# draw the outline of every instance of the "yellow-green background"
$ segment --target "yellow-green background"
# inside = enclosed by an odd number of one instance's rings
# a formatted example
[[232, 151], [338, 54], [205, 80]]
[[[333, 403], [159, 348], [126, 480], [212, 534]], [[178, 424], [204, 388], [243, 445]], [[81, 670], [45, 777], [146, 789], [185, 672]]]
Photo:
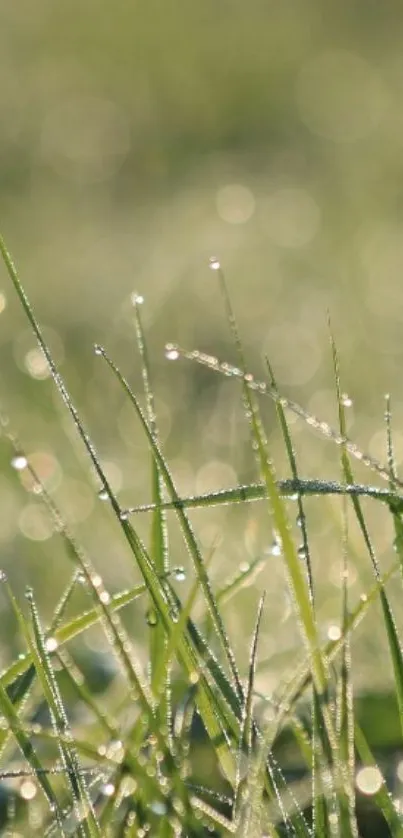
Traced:
[[[402, 409], [403, 309], [403, 12], [400, 2], [293, 0], [141, 0], [134, 2], [24, 0], [3, 3], [0, 12], [0, 175], [2, 231], [63, 372], [124, 505], [149, 500], [147, 448], [126, 400], [91, 348], [95, 340], [106, 345], [138, 392], [141, 384], [129, 296], [135, 290], [144, 295], [143, 320], [148, 334], [163, 441], [180, 491], [191, 493], [256, 478], [257, 471], [249, 449], [237, 384], [184, 362], [171, 364], [164, 359], [164, 343], [173, 340], [229, 360], [235, 359], [214, 275], [207, 266], [211, 255], [220, 258], [237, 312], [251, 370], [265, 376], [264, 354], [270, 357], [283, 392], [334, 425], [337, 421], [327, 327], [328, 310], [340, 351], [344, 389], [351, 395], [350, 434], [361, 446], [384, 461], [383, 393], [392, 392], [398, 462], [403, 455]], [[39, 356], [3, 269], [0, 272], [1, 405], [64, 511], [114, 591], [138, 578], [112, 520], [97, 496], [86, 460]], [[4, 443], [0, 481], [0, 559], [15, 584], [33, 583], [49, 612], [70, 568], [35, 499], [21, 491]], [[225, 616], [241, 657], [245, 659], [259, 589], [268, 588], [263, 658], [282, 651], [292, 661], [298, 638], [279, 561], [268, 555], [267, 569]], [[218, 534], [222, 535], [211, 568], [217, 583], [272, 544], [272, 533], [261, 504], [242, 510], [194, 513], [193, 520], [206, 551]], [[338, 623], [340, 603], [340, 503], [310, 501], [308, 508], [325, 639], [328, 625]], [[302, 475], [338, 477], [337, 450], [298, 422], [291, 424]], [[390, 672], [372, 664], [380, 653], [381, 633], [363, 632], [359, 677], [384, 682]], [[368, 586], [371, 576], [362, 541], [351, 524], [352, 602]], [[384, 511], [367, 504], [371, 531], [385, 568], [393, 557], [391, 530]], [[287, 472], [271, 404], [264, 410], [281, 477]], [[172, 533], [173, 563], [189, 565], [175, 526]], [[280, 655], [263, 679], [265, 690], [273, 686], [283, 659]], [[144, 612], [139, 608], [133, 632], [141, 636]], [[357, 468], [360, 480], [376, 479]]]

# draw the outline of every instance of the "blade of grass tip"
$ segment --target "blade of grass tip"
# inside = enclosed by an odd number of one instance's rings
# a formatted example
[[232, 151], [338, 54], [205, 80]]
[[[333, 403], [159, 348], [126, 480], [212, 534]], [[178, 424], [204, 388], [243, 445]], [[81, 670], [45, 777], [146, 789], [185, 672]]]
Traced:
[[[29, 765], [47, 801], [51, 815], [55, 818], [60, 830], [60, 834], [65, 838], [66, 834], [64, 828], [62, 811], [52, 786], [49, 781], [46, 768], [42, 763], [37, 754], [29, 738], [23, 728], [23, 724], [19, 718], [16, 710], [7, 694], [6, 690], [0, 680], [0, 711], [7, 723], [9, 729], [13, 735], [22, 753]], [[12, 603], [15, 602], [13, 594], [4, 574], [3, 573], [2, 580], [6, 585], [8, 594]], [[19, 622], [24, 620], [23, 616], [17, 607], [17, 611], [20, 615]]]
[[[219, 263], [216, 259], [211, 267], [218, 272], [218, 276], [221, 293], [223, 298], [226, 316], [237, 353], [242, 374], [242, 386], [244, 406], [251, 433], [252, 442], [258, 453], [258, 460], [262, 474], [265, 480], [267, 492], [271, 502], [275, 498], [278, 510], [281, 506], [282, 521], [277, 520], [275, 504], [271, 503], [272, 511], [276, 524], [280, 523], [279, 531], [282, 538], [282, 523], [286, 524], [286, 528], [289, 532], [289, 526], [286, 517], [285, 508], [277, 489], [274, 468], [269, 458], [267, 443], [264, 436], [258, 407], [253, 398], [249, 386], [250, 377], [247, 373], [243, 348], [236, 319], [229, 296], [224, 274]], [[270, 755], [266, 765], [281, 811], [284, 812], [280, 795], [277, 791], [277, 785], [273, 768], [273, 761]], [[303, 817], [302, 824], [298, 826], [304, 832], [305, 826]], [[316, 642], [316, 654], [319, 646]], [[267, 786], [268, 778], [266, 774], [266, 788]]]
[[[157, 609], [164, 616], [165, 624], [169, 625], [168, 609], [162, 586], [145, 550], [133, 528], [122, 514], [120, 507], [102, 467], [94, 446], [82, 422], [62, 377], [59, 372], [37, 321], [10, 255], [0, 235], [0, 252], [15, 290], [40, 347], [48, 363], [52, 378], [72, 418], [77, 431], [86, 449], [117, 519], [142, 572], [148, 587], [154, 598]], [[89, 572], [88, 568], [83, 566], [84, 573], [113, 636], [115, 652], [119, 651], [119, 658], [134, 690], [138, 692], [144, 703], [144, 708], [156, 727], [156, 721], [145, 691], [134, 655], [128, 653], [131, 644], [116, 615], [111, 615], [106, 602], [102, 600], [93, 579], [100, 577]], [[101, 347], [95, 347], [95, 353], [103, 354]], [[102, 589], [102, 594], [108, 594]], [[121, 641], [124, 636], [125, 642]]]
[[[169, 559], [168, 532], [165, 511], [160, 507], [164, 500], [163, 493], [163, 481], [158, 464], [153, 456], [151, 456], [151, 471], [152, 493], [153, 502], [156, 506], [153, 516], [151, 530], [151, 543], [150, 552], [158, 572], [165, 573], [169, 570]], [[143, 384], [146, 401], [146, 413], [148, 424], [157, 444], [158, 442], [158, 430], [153, 389], [151, 384], [150, 367], [145, 336], [140, 313], [143, 297], [135, 293], [132, 297], [137, 344], [141, 360]], [[149, 634], [150, 652], [150, 667], [151, 685], [154, 695], [156, 695], [155, 671], [162, 649], [166, 646], [167, 638], [163, 625], [158, 620], [156, 625], [151, 625]], [[166, 672], [166, 677], [163, 694], [160, 693], [159, 710], [161, 718], [170, 732], [172, 724], [170, 698], [171, 694], [170, 683], [170, 668]]]
[[96, 820], [87, 786], [81, 772], [81, 768], [74, 745], [74, 740], [52, 666], [32, 589], [27, 589], [26, 595], [30, 608], [33, 638], [26, 621], [13, 596], [13, 606], [25, 640], [30, 651], [42, 690], [49, 709], [55, 733], [59, 743], [59, 749], [72, 795], [73, 804], [78, 826], [78, 834], [84, 838], [100, 838], [101, 834]]
[[[188, 549], [193, 561], [196, 572], [200, 580], [201, 589], [205, 598], [206, 603], [212, 615], [214, 626], [223, 648], [240, 702], [243, 697], [241, 684], [233, 652], [223, 624], [205, 567], [202, 555], [189, 520], [185, 512], [180, 506], [176, 506], [177, 514]], [[126, 393], [137, 414], [156, 460], [170, 495], [173, 501], [178, 501], [179, 497], [167, 463], [149, 427], [138, 400], [127, 381], [113, 361], [109, 357], [103, 349], [101, 354]]]
[[[308, 426], [317, 431], [327, 439], [338, 445], [345, 444], [348, 453], [361, 463], [375, 472], [384, 480], [388, 482], [390, 478], [388, 469], [372, 456], [367, 453], [362, 452], [358, 445], [348, 438], [344, 438], [334, 431], [328, 423], [319, 419], [307, 411], [297, 403], [273, 391], [267, 383], [255, 379], [251, 373], [246, 373], [249, 390], [256, 391], [259, 395], [267, 396], [274, 401], [279, 400], [284, 408], [289, 410], [304, 421]], [[168, 360], [177, 360], [181, 358], [198, 363], [222, 375], [236, 379], [245, 380], [245, 374], [240, 368], [226, 362], [220, 362], [217, 358], [196, 350], [191, 351], [173, 343], [167, 343], [165, 349], [165, 354]], [[403, 489], [403, 483], [400, 479], [395, 481], [398, 488]]]
[[253, 696], [257, 654], [257, 647], [265, 597], [264, 591], [258, 605], [257, 615], [252, 640], [249, 658], [248, 679], [245, 696], [239, 741], [237, 764], [237, 772], [234, 804], [235, 816], [237, 816], [240, 805], [242, 805], [241, 786], [242, 775], [250, 760], [252, 751], [253, 729]]
[[[380, 584], [381, 575], [379, 566], [365, 521], [360, 502], [358, 497], [351, 497], [353, 506], [371, 561], [375, 578], [380, 585], [379, 593], [392, 663], [396, 690], [396, 697], [401, 728], [403, 733], [403, 654], [393, 614], [384, 585]], [[345, 434], [346, 428], [345, 413], [341, 391], [338, 355], [335, 343], [329, 323], [329, 328], [333, 360], [337, 397], [339, 409], [339, 418], [341, 434]], [[346, 452], [342, 445], [342, 468], [346, 482], [350, 483], [354, 481], [352, 470]], [[389, 477], [393, 481], [393, 472]]]
[[[218, 274], [228, 320], [238, 355], [241, 373], [243, 394], [247, 415], [251, 430], [252, 441], [256, 450], [263, 480], [266, 486], [270, 507], [281, 542], [292, 596], [297, 612], [305, 641], [311, 654], [313, 681], [318, 695], [325, 701], [327, 689], [327, 677], [326, 666], [321, 653], [313, 607], [308, 588], [301, 568], [301, 564], [292, 538], [289, 521], [283, 499], [278, 492], [274, 467], [271, 461], [257, 403], [253, 398], [253, 378], [247, 372], [238, 328], [229, 297], [223, 273], [220, 267]], [[337, 750], [333, 728], [329, 714], [324, 712], [327, 734], [333, 751]]]

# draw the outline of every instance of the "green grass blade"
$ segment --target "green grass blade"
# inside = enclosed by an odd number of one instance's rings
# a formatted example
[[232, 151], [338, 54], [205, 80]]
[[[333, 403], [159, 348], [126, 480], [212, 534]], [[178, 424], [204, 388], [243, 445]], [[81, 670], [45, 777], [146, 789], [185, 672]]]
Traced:
[[[401, 728], [403, 734], [403, 654], [398, 635], [396, 625], [384, 585], [380, 585], [379, 593], [394, 675], [397, 701]], [[369, 554], [376, 581], [380, 582], [381, 572], [365, 521], [360, 502], [358, 497], [352, 496], [353, 507]], [[336, 384], [340, 426], [341, 435], [345, 434], [346, 429], [345, 414], [341, 392], [338, 356], [333, 336], [330, 331], [331, 344]], [[342, 466], [345, 479], [347, 483], [353, 483], [353, 473], [346, 452], [342, 446]], [[394, 477], [393, 472], [390, 476], [390, 481]], [[391, 454], [389, 448], [389, 459]]]
[[[168, 535], [165, 511], [161, 507], [163, 500], [163, 480], [157, 462], [152, 455], [151, 460], [151, 477], [153, 502], [155, 506], [152, 520], [150, 553], [159, 573], [166, 573], [169, 568]], [[146, 401], [146, 413], [148, 425], [157, 445], [158, 443], [158, 432], [154, 398], [151, 382], [150, 368], [147, 349], [140, 311], [143, 298], [135, 294], [134, 299], [134, 318], [137, 343], [141, 361], [143, 383]], [[155, 695], [156, 689], [155, 671], [159, 657], [166, 644], [166, 634], [162, 625], [158, 620], [156, 626], [150, 626], [149, 640], [150, 644], [150, 665], [151, 685]], [[164, 696], [164, 702], [160, 701], [160, 712], [169, 730], [171, 725], [169, 670], [167, 668]]]
[[86, 784], [83, 780], [81, 769], [75, 749], [72, 734], [54, 672], [51, 665], [49, 653], [46, 648], [46, 643], [32, 591], [27, 592], [30, 607], [34, 641], [31, 637], [25, 621], [21, 621], [21, 629], [24, 633], [25, 639], [30, 650], [41, 687], [50, 711], [58, 741], [62, 760], [66, 771], [74, 804], [74, 809], [77, 821], [77, 832], [85, 838], [99, 838], [101, 834], [92, 805]]
[[[189, 351], [176, 344], [168, 343], [166, 347], [166, 354], [168, 358], [175, 360], [182, 358], [198, 363], [222, 375], [243, 381], [247, 380], [249, 389], [270, 398], [274, 401], [280, 401], [283, 407], [302, 419], [311, 428], [317, 431], [328, 440], [338, 445], [344, 445], [349, 454], [365, 466], [378, 474], [381, 478], [389, 483], [390, 479], [388, 468], [366, 452], [363, 452], [349, 437], [341, 437], [328, 423], [321, 420], [309, 413], [297, 403], [278, 394], [266, 383], [255, 379], [251, 373], [246, 373], [243, 369], [227, 363], [220, 363], [218, 359], [197, 350]], [[403, 490], [403, 481], [396, 479], [395, 484], [399, 489]]]
[[[367, 497], [393, 506], [396, 511], [403, 511], [403, 497], [393, 490], [362, 484], [348, 484], [317, 479], [290, 478], [276, 481], [277, 488], [280, 496], [293, 499], [297, 496], [306, 497], [321, 497], [329, 495]], [[264, 483], [252, 483], [254, 484], [241, 485], [193, 496], [179, 498], [175, 501], [164, 501], [159, 507], [164, 510], [174, 510], [179, 507], [186, 508], [199, 508], [267, 500], [267, 491]], [[157, 508], [153, 502], [129, 507], [123, 511], [123, 515], [129, 515], [153, 511]]]
[[[176, 507], [178, 516], [189, 552], [193, 560], [195, 569], [199, 579], [202, 592], [212, 616], [214, 627], [221, 642], [238, 695], [242, 700], [242, 689], [235, 660], [211, 586], [205, 569], [205, 565], [189, 520], [183, 509]], [[169, 469], [158, 445], [155, 440], [137, 399], [123, 375], [103, 349], [101, 353], [110, 368], [126, 393], [138, 416], [170, 495], [173, 501], [178, 501], [178, 495]]]

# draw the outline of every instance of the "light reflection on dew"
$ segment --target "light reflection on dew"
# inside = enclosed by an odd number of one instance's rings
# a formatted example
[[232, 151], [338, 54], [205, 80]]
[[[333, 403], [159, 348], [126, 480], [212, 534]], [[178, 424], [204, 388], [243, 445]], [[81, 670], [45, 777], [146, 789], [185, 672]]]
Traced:
[[136, 292], [132, 292], [130, 299], [133, 306], [142, 305], [144, 302], [144, 297]]
[[353, 401], [350, 396], [346, 393], [343, 393], [341, 397], [341, 402], [344, 407], [350, 407], [353, 405]]
[[220, 270], [221, 266], [219, 259], [216, 257], [211, 257], [209, 260], [209, 266], [211, 270], [216, 270], [214, 271]]
[[23, 779], [25, 780], [21, 783], [20, 790], [20, 794], [23, 799], [28, 801], [34, 799], [37, 793], [37, 787], [35, 783], [31, 780]]
[[24, 470], [27, 466], [28, 462], [26, 457], [22, 455], [15, 455], [12, 459], [11, 461], [11, 465], [15, 470], [20, 471]]
[[358, 770], [356, 777], [356, 785], [361, 793], [369, 796], [377, 793], [380, 789], [383, 783], [382, 774], [376, 766], [367, 766]]
[[327, 635], [328, 639], [332, 641], [336, 641], [340, 639], [342, 634], [340, 627], [336, 625], [330, 625], [327, 630]]
[[167, 343], [165, 347], [165, 357], [169, 360], [174, 361], [178, 359], [179, 357], [179, 351], [175, 345], [171, 343]]
[[58, 642], [55, 637], [51, 636], [53, 637], [48, 637], [45, 642], [45, 645], [46, 651], [50, 653], [55, 651], [58, 647]]

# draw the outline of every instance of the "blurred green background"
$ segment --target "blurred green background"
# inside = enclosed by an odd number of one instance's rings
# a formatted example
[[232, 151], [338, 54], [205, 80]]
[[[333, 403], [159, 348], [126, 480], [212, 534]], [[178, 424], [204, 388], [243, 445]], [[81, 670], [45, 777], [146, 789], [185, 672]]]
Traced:
[[[1, 227], [33, 305], [123, 506], [149, 500], [149, 454], [129, 404], [92, 348], [95, 340], [105, 345], [139, 393], [141, 382], [130, 297], [134, 289], [144, 296], [143, 319], [148, 335], [164, 447], [182, 493], [205, 491], [257, 478], [237, 384], [187, 362], [168, 363], [163, 346], [170, 340], [231, 360], [235, 359], [210, 258], [218, 255], [227, 278], [252, 372], [265, 376], [265, 354], [270, 355], [282, 392], [336, 426], [337, 418], [326, 318], [330, 314], [342, 362], [343, 386], [352, 398], [349, 433], [363, 449], [384, 460], [383, 394], [392, 393], [397, 460], [403, 459], [402, 340], [403, 306], [403, 9], [399, 2], [294, 0], [180, 0], [54, 3], [49, 0], [3, 2], [0, 11], [0, 147]], [[47, 485], [114, 591], [138, 578], [112, 517], [97, 497], [97, 486], [2, 267], [0, 273], [1, 404]], [[211, 570], [217, 584], [261, 552], [267, 551], [267, 569], [243, 596], [244, 623], [239, 627], [239, 607], [224, 614], [242, 660], [247, 660], [246, 636], [252, 629], [258, 592], [268, 588], [261, 687], [269, 692], [300, 642], [280, 563], [269, 553], [273, 538], [262, 504], [241, 509], [194, 512], [193, 521], [205, 549], [220, 538]], [[0, 482], [0, 538], [2, 562], [17, 588], [32, 582], [49, 613], [71, 570], [37, 498], [21, 490], [25, 473], [12, 473], [8, 446], [3, 443]], [[340, 614], [341, 502], [307, 502], [323, 638], [337, 626]], [[302, 476], [339, 477], [338, 451], [299, 422], [291, 423]], [[358, 682], [385, 685], [391, 672], [373, 663], [382, 659], [383, 638], [361, 629]], [[352, 602], [368, 587], [372, 576], [361, 539], [352, 521], [350, 535]], [[384, 508], [366, 505], [382, 566], [387, 567], [393, 555], [392, 532]], [[271, 403], [263, 405], [280, 477], [288, 473]], [[189, 563], [174, 523], [171, 536], [176, 565]], [[373, 475], [357, 467], [356, 478], [371, 482]], [[145, 620], [136, 618], [135, 631], [140, 639]]]

